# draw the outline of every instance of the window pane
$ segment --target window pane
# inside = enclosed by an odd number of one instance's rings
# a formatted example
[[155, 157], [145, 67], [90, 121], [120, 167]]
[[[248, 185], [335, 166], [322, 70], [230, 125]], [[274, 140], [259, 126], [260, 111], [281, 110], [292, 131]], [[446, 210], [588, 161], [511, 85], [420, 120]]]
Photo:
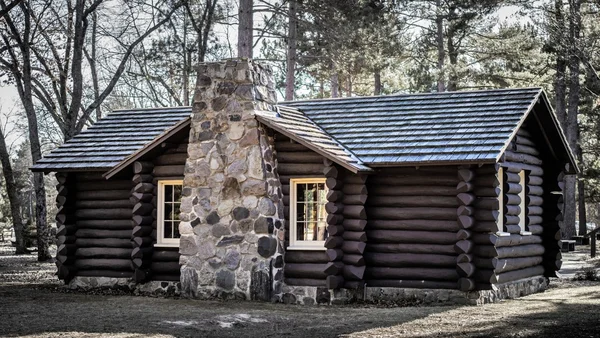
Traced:
[[173, 197], [173, 186], [169, 185], [165, 185], [164, 188], [165, 193], [164, 200], [166, 202], [171, 202]]
[[180, 202], [182, 197], [182, 185], [175, 185], [173, 186], [174, 192], [174, 201], [176, 202]]
[[173, 220], [173, 204], [171, 203], [165, 203], [164, 208], [164, 219], [167, 220]]
[[317, 184], [314, 183], [310, 183], [306, 185], [306, 201], [310, 201], [315, 202], [317, 201]]
[[173, 217], [172, 219], [176, 221], [179, 220], [180, 208], [180, 203], [174, 203], [173, 206], [174, 210], [173, 213]]
[[326, 239], [327, 238], [327, 234], [326, 227], [327, 226], [325, 222], [318, 222], [317, 224], [317, 228], [318, 230], [316, 240], [322, 241]]
[[304, 235], [305, 231], [304, 230], [305, 224], [302, 222], [297, 222], [296, 233], [296, 238], [299, 240], [305, 240]]
[[179, 223], [181, 222], [173, 222], [173, 226], [174, 238], [179, 238], [181, 237], [179, 231]]
[[302, 222], [305, 221], [305, 212], [306, 214], [305, 208], [305, 204], [303, 203], [297, 203], [296, 221], [298, 222]]
[[164, 221], [164, 238], [174, 238], [173, 235], [173, 222], [169, 221]]
[[306, 200], [305, 198], [306, 190], [306, 185], [304, 184], [297, 184], [296, 186], [297, 190], [297, 194], [296, 192], [298, 202], [302, 202]]
[[318, 206], [314, 203], [307, 203], [306, 206], [306, 213], [305, 217], [307, 221], [314, 221], [316, 220], [317, 212], [316, 207]]

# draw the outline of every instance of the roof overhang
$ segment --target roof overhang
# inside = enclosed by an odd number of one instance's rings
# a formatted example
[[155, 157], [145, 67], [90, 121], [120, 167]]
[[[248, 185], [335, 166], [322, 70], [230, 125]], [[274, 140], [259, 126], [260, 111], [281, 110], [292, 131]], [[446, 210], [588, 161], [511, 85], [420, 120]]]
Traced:
[[573, 150], [569, 146], [566, 136], [550, 103], [544, 90], [540, 90], [526, 112], [521, 118], [519, 122], [502, 148], [496, 159], [497, 162], [501, 161], [505, 152], [521, 127], [530, 116], [537, 122], [544, 139], [554, 158], [564, 163], [566, 167], [560, 168], [568, 174], [576, 174], [580, 172]]
[[167, 130], [157, 137], [151, 142], [147, 144], [142, 148], [137, 151], [124, 159], [118, 164], [113, 167], [108, 171], [103, 174], [104, 179], [109, 179], [114, 176], [133, 163], [154, 149], [162, 143], [167, 141], [170, 138], [186, 128], [190, 126], [191, 118], [188, 117]]

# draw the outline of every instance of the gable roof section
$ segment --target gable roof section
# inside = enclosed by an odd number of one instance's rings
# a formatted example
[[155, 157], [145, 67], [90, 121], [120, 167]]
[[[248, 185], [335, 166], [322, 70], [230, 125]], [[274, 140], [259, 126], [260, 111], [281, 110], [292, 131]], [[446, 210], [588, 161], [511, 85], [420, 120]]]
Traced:
[[278, 106], [278, 113], [270, 112], [257, 111], [256, 114], [258, 121], [299, 143], [353, 172], [364, 171], [370, 171], [371, 169], [363, 164], [355, 155], [345, 147], [330, 136], [320, 127], [308, 118], [301, 112], [293, 108], [282, 106]]
[[110, 113], [90, 127], [45, 156], [32, 166], [33, 171], [99, 171], [106, 171], [117, 165], [129, 156], [143, 148], [149, 143], [190, 116], [191, 111], [190, 107], [141, 109], [133, 110], [120, 110]]
[[366, 165], [370, 166], [478, 163], [495, 163], [499, 158], [511, 136], [543, 91], [539, 88], [514, 89], [380, 96], [300, 101], [281, 103], [300, 110], [325, 131], [354, 154]]

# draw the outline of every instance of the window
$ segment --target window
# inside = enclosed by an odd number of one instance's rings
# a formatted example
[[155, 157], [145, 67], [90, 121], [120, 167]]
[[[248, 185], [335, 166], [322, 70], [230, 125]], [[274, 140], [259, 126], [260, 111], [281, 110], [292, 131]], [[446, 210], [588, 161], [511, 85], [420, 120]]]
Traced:
[[166, 180], [158, 182], [157, 215], [157, 244], [164, 246], [178, 246], [180, 237], [179, 230], [179, 219], [183, 181], [179, 180]]
[[290, 179], [290, 249], [325, 250], [324, 243], [327, 236], [327, 224], [326, 220], [327, 214], [325, 209], [327, 190], [324, 179], [309, 178], [311, 179]]

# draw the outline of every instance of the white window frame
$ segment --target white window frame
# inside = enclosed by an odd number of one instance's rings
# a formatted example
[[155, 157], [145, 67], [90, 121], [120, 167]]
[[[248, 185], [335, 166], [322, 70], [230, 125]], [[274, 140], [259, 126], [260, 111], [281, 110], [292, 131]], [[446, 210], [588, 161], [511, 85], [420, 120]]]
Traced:
[[180, 239], [178, 238], [164, 238], [164, 204], [165, 186], [176, 185], [183, 185], [183, 180], [159, 180], [157, 184], [158, 187], [157, 192], [157, 242], [154, 246], [169, 247], [179, 247]]
[[500, 167], [498, 170], [497, 176], [499, 184], [500, 193], [498, 197], [499, 204], [498, 217], [497, 223], [498, 233], [504, 233], [504, 205], [505, 207], [504, 200], [504, 168]]
[[531, 235], [532, 233], [527, 230], [528, 221], [527, 217], [527, 210], [528, 206], [526, 202], [527, 194], [527, 184], [526, 180], [527, 176], [527, 172], [524, 170], [519, 171], [519, 183], [521, 187], [521, 191], [519, 194], [521, 201], [520, 206], [519, 225], [521, 229], [520, 234], [523, 235]]
[[[290, 224], [289, 229], [290, 233], [289, 238], [290, 243], [287, 249], [290, 250], [327, 250], [324, 246], [325, 241], [306, 241], [297, 239], [297, 184], [317, 183], [321, 183], [325, 184], [326, 180], [325, 178], [292, 178], [290, 181], [290, 201], [289, 216]], [[326, 190], [327, 192], [327, 187], [325, 185]]]

